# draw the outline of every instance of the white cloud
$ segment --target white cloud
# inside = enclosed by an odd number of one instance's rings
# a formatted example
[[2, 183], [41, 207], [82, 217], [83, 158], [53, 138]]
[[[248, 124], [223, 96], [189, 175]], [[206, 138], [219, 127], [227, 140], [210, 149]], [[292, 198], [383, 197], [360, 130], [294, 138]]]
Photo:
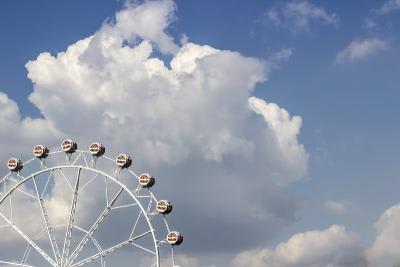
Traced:
[[165, 32], [166, 29], [174, 19], [175, 3], [171, 0], [167, 0], [163, 1], [147, 1], [141, 5], [134, 4], [128, 2], [126, 8], [116, 14], [116, 23], [111, 31], [114, 33], [118, 32], [125, 40], [133, 40], [137, 37], [151, 41], [163, 52], [167, 52], [172, 53], [176, 52], [178, 48], [172, 37]]
[[302, 123], [301, 117], [297, 116], [291, 117], [289, 113], [284, 109], [280, 108], [276, 103], [267, 103], [263, 100], [252, 96], [249, 100], [249, 104], [251, 109], [258, 114], [262, 115], [268, 126], [268, 132], [272, 131], [273, 133], [272, 138], [276, 138], [276, 142], [283, 157], [285, 162], [291, 166], [295, 166], [297, 171], [301, 170], [301, 173], [305, 173], [306, 169], [305, 161], [306, 160], [304, 147], [298, 143], [297, 138], [293, 138], [294, 136], [298, 136]]
[[369, 30], [379, 30], [380, 28], [380, 23], [378, 22], [379, 18], [395, 12], [400, 10], [400, 0], [389, 0], [385, 2], [384, 2], [382, 6], [378, 8], [371, 9], [370, 12], [369, 16], [364, 20], [364, 27]]
[[307, 1], [291, 1], [270, 9], [266, 15], [266, 23], [275, 25], [275, 26], [288, 28], [295, 33], [299, 32], [310, 31], [312, 23], [317, 22], [326, 25], [330, 25], [337, 26], [340, 21], [338, 16], [334, 13], [329, 13], [323, 8], [315, 5]]
[[[236, 256], [232, 262], [232, 267], [259, 267], [263, 266], [278, 267], [351, 267], [365, 267], [400, 266], [400, 253], [398, 248], [400, 245], [400, 203], [386, 210], [380, 217], [375, 226], [377, 230], [377, 234], [373, 243], [367, 250], [363, 248], [355, 234], [346, 230], [343, 226], [333, 225], [328, 229], [321, 231], [312, 231], [295, 234], [285, 243], [281, 243], [273, 249], [266, 248], [262, 249], [256, 249], [244, 251]], [[335, 209], [339, 207], [335, 201]]]
[[[242, 130], [234, 125], [245, 121], [248, 111], [246, 97], [254, 84], [265, 79], [266, 66], [261, 61], [243, 57], [236, 53], [214, 49], [189, 43], [180, 50], [171, 62], [172, 69], [168, 69], [161, 60], [149, 57], [153, 49], [148, 42], [144, 41], [134, 48], [121, 47], [117, 44], [101, 43], [105, 47], [98, 51], [93, 51], [92, 42], [98, 36], [94, 36], [71, 46], [66, 53], [61, 53], [56, 58], [46, 53], [41, 54], [38, 59], [27, 64], [29, 78], [35, 83], [35, 90], [30, 97], [31, 101], [40, 108], [45, 117], [53, 122], [60, 129], [75, 136], [80, 136], [84, 130], [80, 125], [83, 120], [87, 121], [86, 127], [97, 127], [98, 123], [103, 123], [101, 131], [108, 133], [113, 128], [125, 132], [127, 126], [136, 137], [130, 142], [137, 142], [144, 153], [148, 153], [146, 160], [166, 162], [177, 162], [185, 158], [190, 151], [199, 151], [205, 158], [220, 161], [225, 154], [239, 152], [250, 153], [252, 146], [251, 142], [237, 134]], [[86, 57], [87, 53], [98, 53], [96, 59], [103, 61], [104, 66], [98, 66]], [[210, 118], [214, 112], [218, 112], [218, 116], [211, 119], [203, 120], [204, 116]], [[226, 94], [232, 94], [236, 96], [219, 101]], [[236, 116], [228, 112], [238, 107]], [[241, 80], [236, 76], [238, 72], [247, 79]], [[141, 132], [133, 130], [139, 127]], [[160, 151], [156, 156], [154, 150]], [[153, 130], [158, 128], [158, 134]]]
[[[48, 140], [52, 141], [56, 138], [60, 138], [60, 133], [50, 121], [42, 119], [34, 119], [29, 117], [21, 118], [18, 106], [13, 100], [9, 99], [7, 95], [1, 92], [0, 93], [0, 140], [6, 140], [1, 143], [2, 152], [0, 156], [1, 162], [5, 162], [9, 157], [17, 157], [23, 155], [26, 149], [32, 150], [32, 144], [43, 142]], [[0, 169], [4, 174], [5, 170], [5, 164], [1, 164]]]
[[271, 63], [272, 67], [277, 68], [279, 68], [282, 63], [286, 62], [290, 59], [293, 54], [295, 50], [294, 48], [286, 48], [272, 54], [269, 58], [269, 60]]
[[340, 202], [331, 200], [329, 200], [324, 203], [324, 207], [329, 211], [338, 214], [342, 214], [346, 212], [347, 211], [347, 207], [346, 207], [345, 203]]
[[[7, 109], [0, 110], [0, 120], [4, 131], [2, 140], [14, 140], [6, 145], [9, 151], [16, 151], [15, 143], [24, 144], [23, 149], [29, 155], [35, 142], [56, 146], [63, 136], [75, 138], [84, 146], [93, 141], [102, 141], [107, 147], [107, 153], [112, 156], [119, 152], [132, 152], [134, 159], [134, 170], [149, 170], [162, 181], [157, 184], [157, 189], [179, 205], [174, 212], [176, 227], [189, 237], [184, 248], [194, 251], [208, 250], [212, 251], [223, 250], [237, 251], [242, 248], [257, 245], [272, 237], [277, 230], [294, 220], [295, 200], [280, 190], [280, 186], [301, 179], [307, 172], [308, 154], [297, 138], [302, 124], [299, 116], [291, 116], [284, 108], [251, 96], [256, 84], [266, 81], [271, 67], [271, 63], [234, 52], [188, 42], [179, 47], [166, 31], [174, 16], [175, 7], [172, 1], [150, 1], [140, 5], [129, 5], [123, 10], [117, 13], [115, 23], [105, 24], [94, 34], [69, 46], [67, 50], [56, 55], [45, 52], [26, 64], [29, 79], [34, 83], [34, 90], [28, 99], [40, 110], [44, 119], [20, 118], [16, 104], [6, 99]], [[170, 65], [152, 53], [158, 49], [163, 53], [173, 53]], [[216, 238], [210, 242], [210, 237], [202, 233], [209, 233]], [[238, 230], [246, 234], [240, 235], [231, 235]], [[48, 200], [56, 206], [61, 202]], [[24, 135], [14, 135], [19, 131]]]
[[362, 59], [377, 53], [379, 51], [384, 50], [387, 46], [387, 42], [375, 38], [371, 38], [373, 39], [357, 40], [352, 42], [344, 49], [338, 53], [336, 58], [337, 62], [353, 61]]
[[274, 7], [272, 8], [267, 12], [267, 16], [271, 23], [276, 24], [274, 25], [279, 26], [283, 23], [282, 22], [278, 13], [277, 9]]
[[233, 260], [232, 267], [262, 267], [262, 266], [277, 267], [365, 267], [366, 263], [363, 251], [355, 235], [347, 231], [343, 226], [333, 225], [327, 229], [322, 231], [312, 231], [296, 234], [289, 239], [286, 243], [281, 243], [274, 249], [262, 249], [247, 251], [240, 254]]
[[378, 24], [375, 20], [375, 19], [371, 17], [367, 17], [364, 21], [364, 26], [367, 30], [371, 30], [378, 29], [379, 25]]
[[375, 12], [379, 15], [384, 15], [395, 11], [400, 10], [400, 0], [390, 0], [388, 1], [387, 1]]
[[[214, 265], [206, 265], [202, 264], [198, 258], [187, 256], [182, 254], [175, 257], [176, 262], [179, 262], [179, 266], [186, 267], [217, 267]], [[150, 266], [152, 262], [147, 260], [148, 259], [143, 259], [140, 265], [142, 267], [146, 267]]]
[[381, 216], [375, 226], [377, 230], [377, 235], [371, 247], [368, 252], [369, 259], [371, 263], [371, 266], [381, 266], [377, 264], [381, 264], [383, 263], [388, 266], [400, 263], [400, 253], [399, 249], [400, 243], [400, 204], [398, 204], [386, 210]]

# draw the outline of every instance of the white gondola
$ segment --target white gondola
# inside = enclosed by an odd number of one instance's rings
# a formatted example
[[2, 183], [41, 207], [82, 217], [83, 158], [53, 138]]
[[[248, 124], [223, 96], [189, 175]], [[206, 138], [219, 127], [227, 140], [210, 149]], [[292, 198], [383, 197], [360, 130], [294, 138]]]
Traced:
[[90, 153], [94, 156], [99, 157], [103, 155], [104, 155], [105, 151], [105, 146], [100, 143], [92, 143], [89, 148]]
[[125, 154], [119, 154], [116, 158], [115, 163], [116, 161], [117, 166], [121, 168], [129, 168], [131, 166], [132, 162], [132, 161], [131, 157]]
[[161, 200], [157, 202], [156, 209], [158, 213], [166, 215], [167, 214], [171, 213], [173, 209], [172, 203], [166, 200]]
[[183, 235], [178, 232], [174, 231], [170, 232], [169, 232], [167, 236], [167, 242], [171, 245], [178, 245], [182, 244], [183, 240]]
[[146, 173], [139, 175], [139, 183], [142, 187], [147, 188], [148, 188], [152, 187], [155, 183], [155, 178], [150, 175], [151, 174]]
[[41, 159], [46, 158], [49, 154], [49, 150], [46, 146], [40, 145], [36, 145], [33, 150], [33, 153], [35, 157]]
[[61, 147], [64, 152], [69, 153], [74, 153], [77, 149], [77, 143], [69, 139], [65, 139], [61, 144]]
[[10, 171], [18, 172], [19, 171], [23, 169], [23, 163], [20, 159], [16, 158], [12, 158], [8, 160], [7, 166]]

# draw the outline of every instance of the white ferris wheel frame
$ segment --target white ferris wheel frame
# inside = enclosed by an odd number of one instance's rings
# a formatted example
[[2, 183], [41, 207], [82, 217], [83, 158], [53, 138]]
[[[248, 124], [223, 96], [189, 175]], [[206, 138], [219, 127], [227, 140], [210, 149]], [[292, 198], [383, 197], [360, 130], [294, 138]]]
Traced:
[[[156, 230], [152, 224], [150, 216], [158, 215], [162, 216], [167, 232], [170, 233], [171, 229], [164, 215], [156, 212], [148, 213], [153, 201], [156, 203], [159, 202], [149, 188], [143, 188], [139, 185], [134, 191], [130, 190], [125, 184], [118, 180], [119, 172], [122, 169], [118, 167], [116, 172], [115, 177], [101, 170], [95, 168], [97, 157], [93, 156], [90, 151], [82, 150], [76, 150], [74, 153], [78, 154], [73, 162], [69, 162], [71, 156], [67, 153], [67, 163], [60, 165], [47, 167], [44, 160], [34, 157], [24, 163], [25, 165], [35, 160], [40, 160], [41, 170], [35, 172], [25, 177], [21, 175], [20, 171], [14, 173], [20, 180], [3, 194], [0, 200], [0, 205], [17, 190], [37, 200], [40, 206], [42, 218], [45, 223], [45, 228], [40, 231], [46, 231], [51, 245], [54, 258], [50, 256], [18, 227], [13, 222], [12, 214], [10, 219], [0, 211], [0, 217], [21, 237], [29, 244], [22, 259], [29, 256], [28, 249], [35, 249], [52, 267], [75, 267], [82, 266], [101, 257], [102, 266], [105, 266], [104, 256], [115, 251], [115, 250], [131, 244], [153, 254], [157, 261], [150, 267], [161, 267], [159, 248], [162, 244], [168, 244], [167, 240], [158, 240], [155, 234]], [[78, 172], [75, 186], [69, 185], [73, 192], [68, 223], [64, 243], [61, 252], [58, 248], [54, 236], [52, 232], [54, 228], [66, 225], [50, 225], [46, 209], [43, 203], [43, 195], [40, 195], [38, 189], [36, 181], [36, 177], [50, 172], [50, 176], [56, 170], [61, 170], [63, 169], [74, 169]], [[144, 216], [150, 230], [137, 236], [131, 236], [126, 240], [106, 249], [101, 248], [93, 234], [100, 225], [119, 197], [124, 192], [128, 193], [140, 210], [132, 234], [140, 217]], [[117, 194], [110, 201], [106, 191], [107, 206], [92, 225], [89, 230], [85, 230], [78, 226], [73, 224], [76, 213], [76, 206], [79, 193], [83, 188], [79, 188], [80, 175], [82, 170], [86, 170], [97, 174], [87, 182], [84, 187], [95, 180], [96, 176], [103, 176], [119, 186], [120, 188]], [[78, 262], [74, 262], [83, 248], [89, 240], [92, 240], [99, 252]], [[71, 241], [72, 229], [76, 229], [84, 233], [85, 236], [74, 249], [72, 254], [68, 255], [69, 247]], [[152, 251], [134, 243], [134, 241], [150, 234], [151, 234], [155, 251]], [[138, 199], [137, 193], [142, 189], [146, 189], [151, 199], [147, 210]], [[33, 181], [34, 187], [37, 195], [35, 196], [18, 188], [28, 182], [29, 180]], [[0, 258], [0, 264], [8, 264], [13, 266], [30, 267], [36, 267], [22, 262], [20, 263], [8, 261], [2, 261]], [[172, 266], [175, 267], [174, 250], [173, 245], [170, 245], [171, 253]], [[50, 152], [49, 156], [60, 153], [66, 153], [62, 150]], [[75, 165], [82, 156], [85, 165]], [[139, 180], [139, 176], [129, 169], [125, 169], [131, 174]], [[0, 180], [1, 182], [10, 177], [13, 172], [10, 172]], [[103, 154], [101, 157], [114, 162], [115, 160]], [[85, 154], [91, 155], [92, 159], [89, 164]]]

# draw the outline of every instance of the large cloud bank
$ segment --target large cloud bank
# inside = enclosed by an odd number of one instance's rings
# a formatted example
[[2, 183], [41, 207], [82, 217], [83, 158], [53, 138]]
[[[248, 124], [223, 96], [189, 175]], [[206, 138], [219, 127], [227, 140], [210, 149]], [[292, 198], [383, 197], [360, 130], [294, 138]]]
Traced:
[[[117, 13], [112, 23], [106, 23], [94, 34], [69, 46], [66, 50], [55, 55], [45, 52], [26, 64], [29, 78], [35, 86], [29, 99], [41, 112], [43, 119], [20, 118], [17, 104], [1, 93], [0, 98], [1, 105], [0, 118], [2, 140], [12, 140], [4, 144], [3, 162], [10, 153], [29, 153], [35, 142], [56, 146], [62, 137], [72, 137], [84, 144], [99, 140], [107, 146], [111, 155], [124, 150], [134, 156], [136, 170], [151, 170], [159, 179], [158, 190], [178, 205], [173, 218], [174, 224], [187, 235], [186, 251], [238, 251], [242, 248], [257, 245], [268, 239], [282, 226], [293, 221], [296, 202], [280, 190], [281, 186], [300, 179], [306, 175], [308, 156], [298, 137], [302, 122], [299, 116], [292, 117], [285, 109], [252, 96], [255, 86], [268, 80], [270, 65], [267, 61], [246, 57], [238, 53], [193, 43], [178, 44], [168, 32], [168, 27], [175, 18], [175, 5], [171, 0], [146, 2], [140, 5], [130, 4]], [[173, 58], [166, 63], [165, 56]], [[162, 55], [158, 59], [155, 52]]]

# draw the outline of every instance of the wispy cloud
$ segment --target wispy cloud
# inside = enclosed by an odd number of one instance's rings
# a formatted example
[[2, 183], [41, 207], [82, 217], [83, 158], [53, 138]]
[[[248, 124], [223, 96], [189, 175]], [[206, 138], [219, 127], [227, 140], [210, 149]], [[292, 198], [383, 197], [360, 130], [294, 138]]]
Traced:
[[376, 38], [371, 38], [373, 39], [357, 40], [352, 42], [344, 49], [338, 53], [336, 58], [337, 62], [353, 61], [362, 59], [372, 55], [376, 53], [381, 50], [384, 50], [387, 46], [387, 42]]
[[268, 10], [266, 14], [265, 23], [279, 27], [289, 28], [294, 33], [310, 31], [312, 23], [320, 23], [318, 24], [337, 26], [340, 22], [338, 15], [334, 13], [329, 13], [322, 7], [317, 6], [307, 1], [297, 2], [287, 2], [282, 5], [275, 6]]
[[364, 20], [364, 27], [370, 30], [379, 28], [379, 24], [377, 21], [379, 17], [387, 15], [397, 11], [400, 11], [400, 0], [391, 0], [384, 2], [379, 8], [375, 8], [370, 11], [370, 15]]
[[380, 8], [376, 10], [376, 13], [379, 15], [384, 15], [395, 11], [399, 11], [400, 9], [400, 0], [390, 0], [386, 2], [380, 7]]
[[347, 207], [346, 207], [345, 203], [340, 202], [331, 200], [329, 200], [324, 203], [324, 207], [329, 211], [336, 214], [342, 214], [346, 212], [347, 211]]
[[281, 65], [289, 60], [293, 54], [295, 50], [294, 48], [286, 48], [274, 53], [268, 57], [268, 61], [270, 62], [272, 68], [280, 68]]

